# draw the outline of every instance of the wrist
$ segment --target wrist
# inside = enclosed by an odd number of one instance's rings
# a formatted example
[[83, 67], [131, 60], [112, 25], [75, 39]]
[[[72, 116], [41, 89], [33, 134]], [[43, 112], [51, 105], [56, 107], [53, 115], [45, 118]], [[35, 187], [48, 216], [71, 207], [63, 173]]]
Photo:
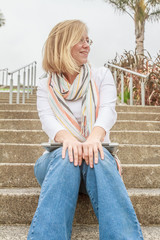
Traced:
[[58, 142], [62, 143], [67, 140], [73, 138], [74, 138], [68, 131], [64, 130], [60, 130], [56, 135], [54, 139], [57, 143]]

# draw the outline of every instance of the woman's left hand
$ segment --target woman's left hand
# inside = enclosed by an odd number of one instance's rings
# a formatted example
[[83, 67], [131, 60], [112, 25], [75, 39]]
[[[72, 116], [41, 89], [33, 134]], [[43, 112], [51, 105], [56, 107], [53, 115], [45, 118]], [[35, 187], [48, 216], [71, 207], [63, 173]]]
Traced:
[[83, 146], [83, 159], [85, 160], [86, 164], [90, 166], [92, 169], [94, 165], [95, 164], [93, 163], [98, 164], [98, 151], [100, 152], [100, 156], [103, 161], [104, 157], [104, 154], [102, 145], [100, 140], [90, 137], [82, 144]]

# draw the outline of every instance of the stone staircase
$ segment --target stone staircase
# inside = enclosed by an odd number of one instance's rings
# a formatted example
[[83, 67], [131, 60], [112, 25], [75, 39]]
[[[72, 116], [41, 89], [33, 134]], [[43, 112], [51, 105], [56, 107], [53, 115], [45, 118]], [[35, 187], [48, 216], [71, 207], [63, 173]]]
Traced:
[[[7, 93], [0, 95], [0, 176], [0, 240], [26, 239], [28, 228], [37, 206], [40, 188], [34, 176], [33, 168], [35, 162], [44, 151], [40, 144], [42, 142], [48, 141], [46, 134], [41, 130], [41, 126], [36, 109], [36, 98], [35, 94], [24, 104], [15, 104], [9, 105], [7, 102]], [[123, 171], [123, 179], [139, 220], [142, 226], [143, 235], [145, 240], [160, 240], [160, 107], [117, 106], [118, 120], [111, 132], [111, 141], [120, 143], [118, 155], [122, 163]], [[97, 221], [90, 202], [88, 196], [80, 194], [79, 197], [74, 220], [72, 239], [98, 240], [98, 228]], [[16, 97], [14, 96], [14, 104]]]

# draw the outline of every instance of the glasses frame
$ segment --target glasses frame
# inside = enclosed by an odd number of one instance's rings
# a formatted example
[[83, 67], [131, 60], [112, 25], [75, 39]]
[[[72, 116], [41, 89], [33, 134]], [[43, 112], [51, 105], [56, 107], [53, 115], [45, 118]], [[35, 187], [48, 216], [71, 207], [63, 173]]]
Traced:
[[86, 42], [90, 47], [93, 43], [93, 42], [90, 38], [86, 39], [82, 39], [79, 41], [79, 45], [80, 44], [83, 46]]

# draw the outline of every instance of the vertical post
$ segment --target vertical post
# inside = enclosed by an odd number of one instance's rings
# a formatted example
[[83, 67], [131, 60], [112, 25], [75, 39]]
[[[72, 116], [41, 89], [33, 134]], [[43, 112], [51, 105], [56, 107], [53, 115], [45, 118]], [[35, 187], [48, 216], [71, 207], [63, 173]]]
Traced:
[[16, 103], [19, 104], [20, 100], [20, 71], [18, 71], [17, 84], [17, 99]]
[[13, 90], [13, 74], [11, 74], [10, 85], [10, 91], [9, 100], [9, 104], [12, 104], [12, 100]]
[[34, 89], [36, 86], [36, 63], [35, 61], [34, 70]]
[[117, 70], [115, 68], [114, 73], [114, 77], [116, 88], [117, 86]]
[[8, 69], [6, 69], [6, 86], [8, 86]]
[[133, 79], [131, 74], [130, 79], [130, 83], [129, 81], [130, 89], [130, 105], [133, 105]]
[[121, 75], [121, 103], [124, 104], [124, 74], [122, 70]]
[[145, 106], [145, 85], [144, 80], [142, 77], [141, 86], [141, 102], [142, 106]]
[[23, 78], [23, 92], [22, 103], [25, 104], [25, 85], [26, 75], [26, 71], [24, 67]]
[[4, 86], [4, 71], [6, 70], [3, 70], [2, 75], [2, 86]]
[[33, 65], [32, 63], [31, 70], [31, 94], [33, 94]]
[[27, 89], [27, 99], [29, 99], [29, 88], [30, 74], [30, 67], [28, 65], [28, 76]]

